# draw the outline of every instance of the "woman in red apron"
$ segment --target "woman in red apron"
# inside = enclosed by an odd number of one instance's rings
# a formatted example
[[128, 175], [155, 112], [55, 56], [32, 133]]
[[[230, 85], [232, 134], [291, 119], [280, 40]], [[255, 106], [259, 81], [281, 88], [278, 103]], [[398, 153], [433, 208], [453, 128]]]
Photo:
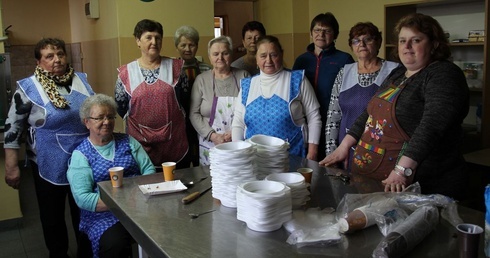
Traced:
[[344, 161], [351, 147], [356, 145], [351, 170], [356, 173], [365, 175], [381, 181], [387, 192], [400, 192], [413, 182], [419, 182], [423, 194], [439, 193], [458, 199], [464, 198], [466, 184], [465, 163], [459, 147], [462, 133], [461, 125], [468, 112], [469, 106], [469, 92], [465, 77], [460, 68], [447, 60], [451, 55], [448, 42], [439, 23], [431, 17], [423, 14], [410, 14], [399, 21], [396, 27], [398, 38], [397, 51], [399, 59], [404, 66], [396, 69], [389, 75], [368, 105], [366, 110], [356, 121], [338, 149], [319, 163], [326, 166]]

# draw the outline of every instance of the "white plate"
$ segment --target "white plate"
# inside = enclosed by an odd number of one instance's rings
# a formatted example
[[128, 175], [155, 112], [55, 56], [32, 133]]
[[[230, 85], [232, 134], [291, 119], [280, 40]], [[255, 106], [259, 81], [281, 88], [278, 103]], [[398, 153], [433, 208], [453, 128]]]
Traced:
[[182, 191], [187, 189], [187, 187], [179, 180], [172, 180], [174, 181], [169, 181], [160, 183], [141, 185], [139, 185], [140, 190], [146, 195], [156, 195], [170, 193]]

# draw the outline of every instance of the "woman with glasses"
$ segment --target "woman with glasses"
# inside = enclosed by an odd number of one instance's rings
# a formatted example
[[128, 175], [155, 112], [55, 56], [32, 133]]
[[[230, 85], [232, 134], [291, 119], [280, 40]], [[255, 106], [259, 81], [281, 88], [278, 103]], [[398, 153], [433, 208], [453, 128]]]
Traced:
[[[316, 96], [320, 104], [320, 113], [322, 121], [322, 131], [324, 133], [332, 87], [338, 72], [345, 64], [349, 64], [354, 62], [352, 56], [335, 48], [335, 41], [339, 34], [339, 25], [335, 17], [331, 12], [318, 14], [311, 22], [310, 29], [310, 33], [313, 43], [308, 45], [305, 53], [297, 57], [292, 68], [294, 70], [305, 70], [305, 74], [315, 90]], [[325, 135], [322, 133], [320, 139], [320, 148], [318, 151], [318, 157], [320, 160], [324, 158], [325, 154], [323, 146], [325, 146]]]
[[79, 111], [81, 120], [90, 133], [73, 152], [67, 173], [74, 199], [81, 210], [80, 215], [80, 231], [84, 232], [91, 241], [93, 257], [131, 257], [131, 245], [133, 241], [130, 235], [101, 199], [97, 186], [97, 182], [110, 180], [108, 169], [112, 167], [124, 167], [124, 177], [128, 177], [155, 173], [155, 169], [149, 157], [139, 142], [127, 134], [113, 133], [116, 116], [116, 104], [112, 97], [101, 94], [97, 94], [85, 99]]
[[[382, 34], [372, 22], [360, 22], [353, 26], [349, 33], [349, 45], [358, 61], [356, 63], [348, 64], [341, 68], [336, 78], [332, 91], [325, 129], [326, 147], [326, 156], [332, 153], [343, 139], [356, 118], [363, 112], [368, 102], [391, 71], [399, 65], [394, 62], [386, 61], [378, 57], [379, 50], [382, 43]], [[344, 168], [349, 169], [348, 163]]]
[[465, 196], [468, 184], [468, 174], [466, 170], [466, 164], [460, 149], [463, 134], [462, 123], [469, 110], [469, 90], [464, 74], [460, 68], [450, 61], [451, 53], [448, 41], [440, 24], [433, 18], [424, 14], [412, 13], [400, 19], [395, 27], [394, 35], [398, 35], [398, 42], [394, 49], [401, 64], [390, 73], [368, 104], [365, 110], [356, 120], [336, 150], [319, 164], [328, 166], [346, 160], [350, 147], [355, 147], [350, 170], [356, 174], [362, 174], [379, 181], [383, 185], [386, 192], [401, 192], [412, 183], [419, 182], [422, 194], [442, 194], [461, 201]]

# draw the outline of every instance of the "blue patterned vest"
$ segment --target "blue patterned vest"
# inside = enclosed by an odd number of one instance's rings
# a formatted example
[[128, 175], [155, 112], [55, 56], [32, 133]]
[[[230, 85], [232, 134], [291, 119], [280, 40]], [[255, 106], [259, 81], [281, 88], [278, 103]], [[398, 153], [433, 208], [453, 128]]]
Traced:
[[280, 138], [289, 142], [290, 145], [289, 154], [305, 157], [306, 151], [301, 126], [295, 125], [290, 113], [289, 106], [292, 101], [297, 98], [300, 92], [300, 88], [303, 77], [303, 71], [285, 71], [291, 74], [291, 79], [289, 95], [289, 102], [287, 102], [275, 94], [270, 98], [265, 98], [262, 96], [254, 100], [250, 104], [246, 105], [250, 88], [251, 77], [241, 79], [242, 95], [242, 103], [245, 107], [245, 113], [244, 120], [247, 127], [245, 137], [247, 139], [257, 134], [262, 134]]
[[44, 121], [37, 121], [37, 125], [32, 125], [30, 129], [34, 140], [31, 147], [35, 148], [37, 156], [37, 163], [41, 177], [50, 182], [57, 185], [68, 185], [66, 174], [68, 167], [68, 161], [71, 156], [72, 152], [81, 141], [88, 136], [88, 129], [81, 123], [79, 115], [79, 107], [86, 98], [94, 93], [87, 81], [85, 73], [75, 73], [72, 84], [71, 93], [62, 96], [69, 102], [69, 107], [65, 109], [55, 108], [47, 96], [41, 85], [34, 76], [19, 81], [18, 84], [33, 104], [41, 107], [46, 110], [46, 116]]
[[[106, 158], [100, 155], [96, 148], [93, 146], [87, 138], [75, 149], [79, 151], [87, 158], [89, 164], [92, 169], [95, 183], [93, 191], [98, 192], [97, 182], [110, 180], [108, 170], [110, 167], [119, 166], [124, 167], [124, 177], [130, 177], [140, 175], [139, 167], [135, 159], [133, 158], [131, 148], [129, 142], [129, 136], [125, 134], [114, 133], [114, 156], [112, 160]], [[110, 227], [117, 223], [118, 219], [110, 211], [102, 212], [94, 212], [82, 209], [81, 208], [80, 223], [80, 231], [86, 233], [91, 241], [94, 258], [98, 257], [99, 241], [102, 234]]]

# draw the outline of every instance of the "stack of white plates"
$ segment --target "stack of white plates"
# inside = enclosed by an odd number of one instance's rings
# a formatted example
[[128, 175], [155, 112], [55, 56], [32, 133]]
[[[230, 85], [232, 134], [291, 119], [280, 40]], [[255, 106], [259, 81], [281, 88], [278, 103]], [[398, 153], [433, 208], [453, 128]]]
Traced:
[[289, 143], [279, 138], [271, 136], [265, 135], [255, 135], [250, 138], [246, 140], [253, 144], [256, 149], [256, 156], [255, 160], [257, 167], [256, 171], [257, 175], [257, 179], [264, 179], [268, 175], [274, 173], [284, 172], [289, 170]]
[[254, 167], [255, 150], [252, 144], [244, 141], [239, 141], [220, 144], [214, 147], [210, 151], [210, 169], [212, 188], [212, 195], [215, 199], [219, 199], [222, 205], [233, 208], [237, 208], [236, 199], [236, 189], [238, 184], [255, 180]]
[[264, 179], [267, 181], [273, 181], [285, 183], [291, 189], [292, 207], [293, 209], [297, 209], [303, 207], [310, 198], [310, 193], [307, 188], [304, 177], [300, 173], [294, 172], [287, 173], [277, 173], [269, 175]]
[[248, 228], [255, 231], [264, 232], [270, 232], [278, 229], [286, 222], [292, 219], [292, 214], [291, 189], [283, 183], [271, 181], [250, 181], [252, 182], [243, 183], [238, 186], [236, 195], [237, 201], [237, 219], [246, 223]]

